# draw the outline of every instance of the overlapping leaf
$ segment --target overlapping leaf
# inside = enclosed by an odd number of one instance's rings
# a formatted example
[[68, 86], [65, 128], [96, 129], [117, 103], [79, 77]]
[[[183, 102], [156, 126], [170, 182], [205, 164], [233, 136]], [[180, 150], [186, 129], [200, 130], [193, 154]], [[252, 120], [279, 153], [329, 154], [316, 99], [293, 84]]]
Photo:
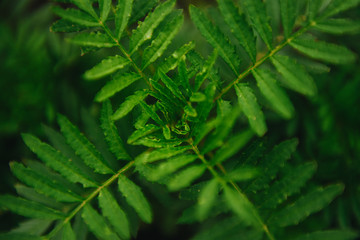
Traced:
[[171, 12], [173, 7], [174, 7], [175, 1], [173, 0], [169, 0], [158, 6], [153, 12], [149, 14], [141, 24], [134, 32], [130, 40], [130, 45], [131, 53], [135, 52], [139, 47], [141, 45], [147, 40], [151, 38], [154, 30], [167, 15]]
[[109, 146], [110, 151], [118, 158], [116, 159], [122, 159], [129, 160], [130, 158], [119, 135], [118, 130], [112, 118], [113, 114], [111, 104], [109, 101], [106, 101], [103, 106], [101, 117], [101, 126], [104, 132], [105, 138]]
[[219, 54], [230, 67], [236, 75], [238, 73], [238, 69], [240, 64], [240, 61], [238, 57], [235, 52], [235, 48], [226, 38], [223, 34], [218, 27], [214, 26], [201, 10], [193, 6], [190, 6], [190, 14], [193, 21], [201, 33], [214, 48], [217, 49]]
[[71, 42], [78, 45], [86, 47], [106, 48], [108, 48], [112, 47], [116, 45], [111, 38], [107, 35], [103, 33], [99, 32], [92, 32], [90, 33], [81, 33], [75, 36], [69, 40]]
[[261, 69], [254, 69], [252, 72], [257, 82], [257, 84], [261, 92], [269, 102], [274, 110], [282, 116], [287, 119], [291, 118], [294, 113], [294, 108], [291, 102], [285, 93], [277, 84], [276, 80], [273, 75], [269, 72]]
[[255, 62], [256, 60], [256, 42], [253, 31], [246, 21], [245, 17], [239, 13], [239, 9], [234, 5], [233, 0], [218, 0], [219, 8], [226, 22], [230, 27], [232, 32], [235, 36], [239, 42], [244, 48], [249, 55], [252, 61]]
[[128, 239], [130, 238], [130, 233], [128, 220], [123, 210], [122, 210], [113, 196], [108, 190], [104, 189], [100, 192], [98, 199], [99, 199], [99, 204], [102, 210], [103, 214], [109, 221], [121, 238]]
[[120, 240], [120, 239], [117, 235], [110, 227], [107, 223], [104, 217], [101, 215], [94, 209], [88, 204], [84, 207], [82, 214], [82, 217], [91, 230], [95, 235], [96, 237], [100, 239], [113, 240]]
[[126, 59], [118, 55], [110, 57], [109, 57], [105, 59], [100, 63], [95, 66], [91, 69], [86, 71], [84, 75], [85, 79], [90, 80], [95, 80], [101, 78], [114, 72], [125, 67], [128, 63], [129, 65], [129, 60]]
[[129, 205], [133, 207], [140, 217], [144, 222], [149, 223], [152, 221], [152, 214], [151, 209], [148, 202], [144, 196], [140, 188], [126, 177], [122, 175], [119, 176], [118, 184], [120, 192], [121, 192], [126, 199]]
[[61, 18], [80, 25], [88, 27], [95, 27], [100, 26], [99, 22], [97, 22], [94, 18], [87, 14], [79, 10], [71, 8], [65, 10], [65, 9], [58, 7], [57, 7], [53, 9], [54, 13], [61, 17]]
[[274, 215], [269, 221], [273, 224], [284, 227], [287, 226], [297, 224], [304, 219], [309, 215], [320, 210], [330, 203], [333, 199], [343, 191], [344, 186], [340, 184], [335, 185], [331, 185], [324, 188], [318, 188], [309, 193], [301, 198], [291, 205], [289, 205], [285, 208], [279, 212]]
[[92, 143], [79, 131], [77, 127], [72, 124], [66, 117], [59, 115], [58, 120], [61, 130], [65, 137], [69, 145], [73, 148], [77, 155], [81, 157], [87, 165], [93, 168], [95, 172], [104, 173], [112, 173], [114, 172], [105, 161], [100, 153], [96, 149]]
[[[284, 84], [293, 90], [306, 95], [313, 96], [316, 92], [316, 86], [312, 78], [305, 70], [305, 69], [294, 60], [286, 56], [280, 55], [276, 55], [271, 58], [272, 62], [276, 68], [282, 75]], [[289, 104], [286, 101], [285, 104]]]
[[238, 101], [241, 108], [244, 113], [248, 119], [250, 125], [253, 130], [260, 136], [264, 135], [267, 130], [267, 129], [264, 116], [257, 102], [256, 97], [253, 92], [251, 88], [243, 84], [239, 84], [235, 86], [235, 89], [238, 97]]
[[166, 25], [161, 31], [157, 37], [152, 41], [151, 45], [144, 50], [142, 68], [146, 68], [149, 64], [153, 63], [156, 59], [160, 57], [166, 49], [176, 35], [180, 29], [183, 23], [183, 17], [180, 13], [179, 15], [169, 22]]
[[123, 75], [119, 74], [114, 76], [112, 80], [107, 83], [95, 96], [95, 100], [101, 102], [111, 97], [115, 94], [119, 92], [141, 78], [141, 76], [137, 74], [133, 73], [129, 73], [131, 74], [125, 74]]
[[78, 182], [82, 183], [86, 187], [93, 187], [97, 185], [92, 179], [83, 172], [71, 161], [67, 158], [61, 153], [49, 145], [40, 141], [39, 139], [31, 135], [27, 134], [22, 134], [24, 141], [29, 148], [42, 160], [50, 167], [59, 172], [69, 180], [73, 182]]
[[355, 55], [349, 50], [346, 47], [340, 46], [330, 43], [320, 41], [316, 41], [308, 39], [295, 39], [289, 44], [293, 47], [299, 51], [315, 59], [335, 64], [345, 64], [353, 62], [355, 59]]
[[116, 25], [115, 36], [118, 38], [116, 39], [120, 39], [123, 33], [126, 28], [132, 12], [133, 0], [119, 0], [118, 3], [116, 10], [115, 19], [115, 27]]
[[266, 12], [265, 6], [262, 2], [261, 0], [244, 0], [243, 3], [244, 7], [246, 10], [248, 16], [252, 24], [269, 49], [272, 49], [272, 31]]

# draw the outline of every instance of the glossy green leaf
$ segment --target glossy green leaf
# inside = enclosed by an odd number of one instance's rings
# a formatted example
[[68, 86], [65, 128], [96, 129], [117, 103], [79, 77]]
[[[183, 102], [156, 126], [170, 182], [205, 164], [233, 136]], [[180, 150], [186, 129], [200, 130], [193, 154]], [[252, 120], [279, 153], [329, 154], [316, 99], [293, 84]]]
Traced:
[[317, 90], [314, 82], [312, 78], [305, 70], [302, 66], [298, 64], [295, 60], [283, 55], [276, 55], [271, 57], [271, 61], [276, 68], [282, 75], [284, 84], [291, 89], [305, 95], [311, 96], [315, 95]]
[[124, 212], [120, 207], [116, 200], [113, 196], [108, 190], [104, 189], [102, 189], [98, 197], [99, 203], [99, 205], [102, 210], [103, 215], [106, 217], [114, 228], [114, 229], [119, 235], [122, 239], [128, 239], [130, 238], [130, 234], [129, 223], [125, 213]]
[[182, 167], [183, 167], [196, 160], [198, 156], [194, 155], [191, 155], [184, 154], [177, 156], [167, 159], [167, 161], [160, 163], [157, 167], [153, 169], [153, 171], [150, 176], [151, 181], [157, 181], [168, 175], [173, 173]]
[[107, 19], [112, 6], [112, 1], [110, 0], [98, 0], [99, 4], [100, 14], [100, 19], [104, 24]]
[[219, 184], [217, 179], [213, 179], [207, 183], [201, 190], [199, 197], [198, 202], [196, 213], [199, 220], [202, 220], [206, 218], [209, 213], [209, 212], [217, 199], [218, 193], [218, 186]]
[[210, 163], [212, 165], [221, 164], [221, 163], [234, 155], [239, 152], [239, 150], [245, 146], [253, 137], [254, 135], [252, 131], [251, 130], [247, 130], [233, 136], [226, 142], [221, 146], [221, 147], [216, 153], [212, 159]]
[[173, 80], [170, 78], [164, 73], [160, 72], [159, 75], [160, 76], [162, 81], [171, 92], [171, 93], [179, 99], [185, 102], [185, 99], [180, 90]]
[[96, 18], [97, 16], [92, 6], [92, 1], [90, 0], [70, 0], [70, 2], [74, 4], [82, 10], [88, 13], [92, 16]]
[[299, 58], [297, 59], [298, 63], [299, 63], [304, 66], [307, 71], [311, 74], [311, 73], [320, 74], [329, 73], [330, 71], [330, 67], [324, 64], [314, 60], [307, 58]]
[[343, 184], [334, 184], [324, 188], [320, 187], [316, 189], [305, 195], [293, 203], [294, 204], [289, 205], [272, 216], [272, 217], [269, 221], [273, 224], [282, 227], [293, 225], [297, 224], [306, 218], [311, 214], [319, 211], [325, 207], [337, 196], [343, 192], [344, 188]]
[[244, 8], [253, 26], [259, 34], [269, 49], [272, 49], [272, 30], [266, 13], [265, 4], [260, 0], [244, 0], [243, 2]]
[[148, 124], [143, 127], [138, 129], [132, 133], [129, 137], [127, 141], [130, 145], [131, 144], [140, 138], [141, 138], [150, 134], [154, 132], [159, 130], [160, 128], [161, 127], [152, 124]]
[[334, 34], [339, 34], [339, 35], [348, 33], [352, 34], [359, 33], [360, 29], [360, 22], [358, 21], [353, 21], [349, 19], [340, 18], [338, 19], [328, 19], [320, 21], [318, 21], [314, 27], [314, 28], [323, 32]]
[[86, 32], [75, 35], [73, 38], [69, 39], [69, 41], [75, 44], [80, 45], [86, 47], [107, 48], [112, 47], [116, 45], [109, 36], [103, 33], [98, 32], [84, 33]]
[[39, 161], [31, 160], [27, 160], [26, 162], [26, 166], [30, 169], [32, 170], [46, 179], [49, 179], [57, 185], [61, 185], [65, 187], [65, 188], [68, 192], [73, 193], [79, 194], [83, 190], [82, 189], [79, 185], [75, 184], [72, 183], [66, 180], [65, 178], [58, 174], [53, 172], [53, 171], [40, 162]]
[[354, 53], [349, 50], [345, 47], [321, 41], [316, 41], [309, 39], [296, 39], [289, 43], [293, 47], [299, 51], [315, 59], [335, 64], [347, 64], [353, 62], [356, 58]]
[[238, 97], [238, 100], [240, 107], [244, 113], [246, 117], [247, 117], [251, 127], [256, 133], [256, 134], [260, 136], [264, 135], [267, 130], [267, 129], [264, 116], [262, 110], [261, 110], [259, 105], [258, 105], [256, 97], [253, 92], [252, 89], [245, 84], [236, 84], [235, 87], [236, 93]]
[[159, 125], [164, 126], [165, 124], [160, 118], [156, 112], [154, 111], [152, 107], [148, 105], [143, 101], [141, 101], [140, 104], [143, 109], [150, 117], [151, 118]]
[[228, 40], [223, 34], [218, 27], [214, 26], [208, 18], [202, 11], [195, 7], [191, 5], [190, 8], [190, 15], [193, 22], [198, 29], [208, 42], [216, 49], [217, 49], [219, 54], [234, 72], [237, 76], [240, 63], [240, 61], [235, 51], [235, 48]]
[[267, 192], [266, 200], [262, 202], [261, 206], [268, 208], [274, 208], [280, 204], [293, 194], [298, 192], [313, 175], [316, 169], [316, 163], [306, 163], [293, 168], [289, 168], [287, 172], [284, 177], [277, 181], [271, 186]]
[[355, 232], [350, 230], [326, 230], [324, 231], [318, 231], [310, 233], [304, 234], [294, 239], [297, 240], [317, 240], [321, 239], [332, 240], [352, 240], [357, 238], [358, 236], [359, 235]]
[[[31, 201], [36, 202], [53, 209], [60, 210], [64, 207], [64, 204], [58, 201], [53, 198], [47, 196], [36, 191], [34, 188], [26, 186], [21, 184], [16, 184], [15, 187], [16, 191], [19, 196]], [[31, 228], [35, 230], [34, 226]], [[41, 224], [45, 225], [45, 222]]]
[[133, 9], [131, 17], [129, 21], [128, 25], [130, 25], [138, 21], [143, 18], [154, 8], [159, 4], [159, 0], [155, 0], [141, 1], [135, 0], [133, 5]]
[[122, 38], [121, 37], [124, 31], [125, 30], [131, 15], [132, 14], [133, 0], [119, 0], [116, 8], [115, 17], [115, 24], [116, 32], [115, 36], [116, 36], [118, 40]]
[[170, 72], [168, 71], [172, 70], [177, 67], [177, 66], [181, 60], [190, 50], [194, 49], [195, 45], [194, 42], [190, 42], [186, 44], [185, 44], [173, 52], [173, 54], [167, 58], [161, 63], [160, 64], [158, 69], [162, 72], [165, 73]]
[[323, 2], [321, 1], [323, 0], [308, 0], [308, 8], [307, 10], [308, 18], [311, 22], [312, 21], [317, 17], [319, 10]]
[[101, 128], [103, 129], [105, 137], [106, 142], [108, 143], [109, 149], [116, 157], [118, 159], [122, 159], [129, 160], [131, 159], [127, 152], [125, 148], [122, 140], [119, 135], [118, 130], [112, 118], [113, 110], [112, 112], [112, 107], [110, 101], [106, 101], [103, 105], [101, 113]]
[[217, 0], [220, 10], [226, 22], [229, 26], [232, 32], [239, 42], [249, 55], [251, 60], [254, 62], [256, 61], [256, 40], [252, 29], [247, 22], [244, 16], [240, 14], [239, 9], [234, 5], [233, 0]]
[[258, 86], [261, 92], [271, 105], [272, 108], [283, 117], [286, 119], [290, 119], [293, 115], [295, 110], [291, 102], [285, 92], [277, 85], [276, 80], [272, 74], [268, 71], [261, 69], [255, 69], [251, 71], [257, 82], [257, 86]]
[[97, 93], [95, 97], [95, 101], [101, 102], [111, 97], [122, 90], [141, 78], [141, 76], [137, 74], [133, 73], [126, 73], [126, 74], [114, 76], [112, 80], [106, 83], [106, 85]]
[[297, 12], [296, 14], [297, 1], [293, 0], [280, 0], [280, 10], [282, 22], [284, 30], [284, 34], [286, 38], [289, 38], [290, 34], [291, 35], [293, 27], [295, 23]]
[[[19, 233], [17, 234], [24, 233], [29, 234], [29, 238], [31, 235], [35, 236], [39, 236], [41, 235], [48, 230], [51, 225], [52, 223], [53, 225], [53, 220], [43, 219], [29, 219], [19, 223], [16, 227], [12, 229], [9, 233]], [[21, 239], [21, 236], [18, 237]], [[0, 239], [4, 239], [2, 238], [0, 237]]]
[[63, 19], [59, 19], [58, 21], [54, 22], [50, 28], [50, 31], [53, 32], [78, 32], [87, 29], [88, 27], [83, 26], [75, 24], [74, 23]]
[[146, 97], [148, 93], [145, 91], [138, 91], [134, 93], [136, 94], [131, 95], [125, 99], [125, 100], [115, 112], [112, 119], [117, 120], [125, 116], [137, 105]]
[[162, 55], [176, 35], [180, 29], [183, 23], [184, 19], [183, 15], [179, 14], [179, 15], [166, 24], [157, 37], [152, 41], [151, 45], [147, 47], [144, 51], [143, 55], [143, 59], [142, 68], [144, 69], [152, 63], [157, 59], [162, 56]]
[[194, 117], [194, 118], [197, 117], [197, 113], [195, 108], [194, 108], [190, 105], [189, 104], [184, 107], [184, 111], [187, 116]]
[[88, 27], [95, 27], [100, 26], [99, 22], [95, 19], [89, 15], [79, 10], [72, 8], [64, 9], [59, 7], [55, 7], [54, 9], [53, 7], [53, 12], [57, 15], [61, 17], [61, 18], [80, 25]]
[[[216, 86], [217, 87], [215, 82], [210, 82], [205, 88], [204, 93], [206, 97], [205, 101], [198, 103], [196, 107], [196, 111], [198, 115], [197, 119], [199, 120], [193, 125], [192, 130], [191, 136], [195, 138], [195, 142], [199, 142], [201, 140], [201, 136], [206, 136], [204, 135], [200, 131], [201, 126], [207, 121], [210, 114], [210, 112], [214, 106], [215, 105], [213, 100], [215, 95], [216, 90]], [[200, 135], [199, 137], [196, 135]], [[231, 121], [230, 124], [231, 126]]]
[[120, 240], [120, 239], [107, 223], [104, 217], [100, 215], [97, 211], [92, 208], [88, 202], [83, 208], [82, 213], [82, 217], [85, 222], [88, 226], [90, 230], [98, 239], [111, 240]]
[[187, 168], [176, 174], [170, 181], [168, 185], [169, 190], [172, 191], [176, 191], [186, 187], [190, 186], [191, 183], [197, 179], [202, 176], [202, 175], [206, 169], [206, 166], [202, 165], [195, 165]]
[[118, 55], [114, 55], [116, 56], [111, 56], [103, 60], [98, 64], [89, 70], [85, 71], [84, 78], [88, 80], [96, 80], [103, 77], [108, 75], [118, 70], [123, 68], [129, 64], [129, 60], [126, 59]]
[[227, 186], [225, 187], [224, 188], [224, 194], [225, 200], [228, 205], [233, 212], [242, 220], [244, 224], [259, 227], [260, 222], [258, 221], [259, 217], [254, 206], [252, 204], [246, 197], [243, 193], [239, 192], [237, 192]]
[[66, 138], [63, 135], [49, 127], [45, 126], [42, 127], [44, 127], [44, 131], [49, 140], [54, 147], [60, 151], [63, 155], [67, 157], [67, 159], [71, 159], [74, 164], [75, 164], [77, 168], [91, 179], [93, 179], [96, 181], [96, 185], [99, 185], [102, 180], [101, 181], [100, 175], [94, 172], [92, 168], [88, 167], [80, 157], [76, 155], [74, 151], [70, 145], [66, 142]]
[[70, 222], [68, 222], [66, 223], [65, 224], [63, 228], [62, 235], [62, 240], [76, 240], [76, 236], [71, 226]]
[[151, 39], [154, 30], [160, 23], [172, 10], [175, 4], [175, 0], [169, 0], [159, 5], [153, 12], [149, 13], [149, 14], [136, 30], [134, 30], [132, 36], [130, 40], [130, 45], [131, 53], [135, 52], [145, 41]]
[[178, 77], [180, 81], [180, 84], [184, 87], [186, 92], [188, 93], [191, 89], [189, 81], [189, 78], [186, 64], [185, 57], [184, 58], [183, 57], [179, 63], [178, 70]]
[[142, 220], [147, 223], [150, 223], [152, 220], [152, 214], [150, 206], [148, 202], [143, 194], [141, 190], [138, 186], [123, 175], [120, 175], [119, 178], [118, 184], [120, 192], [121, 192], [126, 199], [127, 203], [134, 208], [137, 213]]
[[72, 182], [78, 182], [82, 184], [86, 187], [93, 187], [97, 185], [95, 181], [90, 178], [87, 174], [81, 171], [70, 159], [66, 157], [61, 153], [49, 145], [40, 141], [39, 139], [29, 134], [22, 134], [23, 139], [25, 143], [31, 150], [33, 152], [48, 166], [55, 170]]
[[163, 159], [167, 159], [169, 158], [180, 154], [186, 152], [186, 151], [191, 149], [191, 146], [183, 146], [179, 147], [176, 147], [162, 148], [154, 150], [150, 152], [147, 151], [137, 157], [136, 161], [138, 161], [142, 163], [149, 163], [157, 161]]
[[[175, 103], [174, 106], [168, 99], [170, 98], [166, 98], [163, 94], [159, 94], [154, 92], [150, 92], [150, 95], [157, 99], [157, 101], [155, 104], [157, 110], [158, 110], [164, 115], [165, 121], [170, 122], [170, 116], [172, 116], [176, 115], [177, 108], [178, 104]], [[171, 132], [170, 134], [170, 129], [169, 125], [163, 125], [162, 127], [163, 131], [163, 135], [164, 135], [166, 139], [170, 139], [171, 137], [170, 138]], [[172, 97], [171, 97], [172, 99], [174, 98]]]
[[320, 8], [323, 2], [321, 1], [323, 0], [309, 0], [308, 3], [307, 12], [307, 16], [309, 20], [309, 21], [313, 21], [316, 18]]
[[171, 139], [171, 131], [169, 126], [167, 125], [166, 125], [162, 127], [163, 136], [168, 140]]
[[249, 167], [240, 167], [226, 174], [225, 179], [229, 180], [230, 181], [247, 181], [256, 177], [259, 175], [259, 171], [255, 168]]
[[16, 162], [11, 162], [10, 166], [13, 173], [17, 178], [26, 184], [32, 187], [42, 194], [52, 197], [61, 202], [77, 202], [82, 201], [82, 198], [69, 190], [55, 181], [52, 181], [33, 170], [25, 167], [21, 164]]
[[194, 92], [190, 98], [190, 101], [193, 102], [202, 102], [206, 100], [206, 95], [204, 95], [204, 94], [200, 92], [196, 92], [195, 94]]
[[[156, 103], [158, 110], [162, 110], [170, 113], [174, 113], [177, 112], [177, 108], [182, 108], [184, 104], [184, 98], [182, 101], [177, 97], [172, 92], [169, 88], [173, 87], [173, 91], [177, 91], [175, 90], [179, 88], [176, 85], [174, 86], [172, 79], [168, 78], [168, 77], [164, 79], [164, 82], [167, 81], [166, 84], [162, 84], [158, 82], [151, 80], [150, 82], [155, 91], [151, 91], [148, 93], [158, 100]], [[181, 97], [181, 93], [177, 93], [177, 96]], [[165, 108], [161, 109], [161, 105], [165, 106]], [[160, 77], [160, 72], [158, 72], [158, 76]]]
[[85, 164], [94, 169], [95, 172], [106, 174], [109, 173], [115, 173], [109, 166], [102, 156], [96, 149], [94, 145], [80, 132], [78, 128], [71, 123], [67, 118], [61, 115], [58, 115], [58, 122], [60, 126], [62, 132], [65, 137], [68, 144], [72, 147], [76, 154], [84, 160]]
[[17, 214], [28, 217], [33, 218], [45, 219], [54, 220], [58, 219], [62, 219], [66, 216], [63, 213], [53, 209], [46, 207], [42, 204], [36, 203], [38, 202], [33, 202], [22, 198], [16, 197], [9, 195], [3, 195], [1, 196], [0, 197], [0, 208], [3, 209], [8, 209]]
[[172, 139], [168, 140], [164, 138], [144, 137], [146, 138], [142, 138], [134, 142], [133, 145], [142, 145], [151, 148], [165, 148], [178, 146], [184, 142], [184, 140], [180, 139]]
[[322, 14], [323, 17], [327, 17], [327, 18], [340, 13], [347, 10], [360, 4], [360, 1], [358, 0], [332, 0], [330, 4], [329, 4], [327, 8]]
[[204, 80], [208, 78], [209, 74], [210, 76], [212, 72], [210, 71], [212, 70], [218, 55], [218, 50], [216, 49], [214, 49], [213, 53], [210, 55], [202, 67], [202, 68], [198, 73], [195, 78], [194, 88], [193, 86], [193, 88], [195, 92], [199, 90], [203, 84]]

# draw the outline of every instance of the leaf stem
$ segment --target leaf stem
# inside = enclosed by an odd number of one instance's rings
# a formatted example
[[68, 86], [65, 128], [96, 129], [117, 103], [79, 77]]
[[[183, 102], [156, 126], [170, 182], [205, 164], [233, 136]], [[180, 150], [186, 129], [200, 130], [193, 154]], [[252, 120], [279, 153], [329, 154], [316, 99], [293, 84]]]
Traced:
[[[211, 166], [205, 158], [200, 152], [197, 146], [193, 144], [193, 140], [191, 137], [188, 141], [193, 150], [201, 161], [206, 165], [208, 169], [217, 180], [225, 187], [227, 183], [228, 182], [242, 197], [246, 199], [250, 202], [237, 184], [231, 180], [227, 181], [219, 175], [217, 171]], [[274, 236], [271, 234], [267, 226], [263, 221], [257, 212], [256, 210], [254, 213], [255, 217], [256, 216], [257, 220], [260, 224], [261, 225], [263, 230], [267, 236], [269, 240], [275, 240]], [[227, 173], [225, 169], [222, 165], [223, 164], [217, 164], [218, 168], [226, 175]]]
[[306, 25], [291, 36], [278, 45], [272, 50], [268, 52], [268, 53], [257, 61], [251, 66], [249, 67], [239, 75], [236, 79], [231, 82], [224, 88], [222, 90], [214, 99], [214, 102], [220, 98], [226, 93], [236, 84], [242, 80], [251, 73], [251, 71], [255, 69], [286, 46], [292, 41], [296, 38], [301, 35], [305, 32], [311, 27], [312, 27], [317, 24], [316, 23], [315, 21], [312, 21]]
[[108, 27], [99, 19], [97, 19], [99, 23], [108, 36], [113, 40], [116, 45], [127, 59], [129, 60], [134, 68], [140, 75], [145, 81], [150, 88], [152, 89], [152, 86], [149, 80], [144, 73], [137, 65], [131, 56], [124, 48], [120, 43], [118, 39], [114, 36]]
[[134, 163], [134, 161], [131, 161], [122, 168], [115, 174], [112, 176], [90, 194], [87, 198], [82, 201], [80, 205], [78, 205], [75, 209], [71, 211], [69, 215], [48, 234], [47, 236], [43, 237], [44, 240], [48, 240], [52, 238], [66, 223], [70, 222], [73, 217], [88, 203], [99, 194], [102, 189], [107, 187], [113, 183], [120, 175], [121, 174], [128, 170]]
[[[258, 220], [262, 226], [263, 230], [267, 236], [269, 240], [275, 240], [274, 236], [271, 234], [267, 226], [262, 220], [260, 216], [259, 216], [257, 212], [255, 214]], [[246, 195], [243, 194], [240, 188], [236, 183], [231, 180], [229, 180], [229, 182], [234, 188], [238, 193], [246, 198], [247, 198]], [[217, 166], [221, 171], [225, 176], [227, 173], [227, 172], [221, 163], [218, 163]]]

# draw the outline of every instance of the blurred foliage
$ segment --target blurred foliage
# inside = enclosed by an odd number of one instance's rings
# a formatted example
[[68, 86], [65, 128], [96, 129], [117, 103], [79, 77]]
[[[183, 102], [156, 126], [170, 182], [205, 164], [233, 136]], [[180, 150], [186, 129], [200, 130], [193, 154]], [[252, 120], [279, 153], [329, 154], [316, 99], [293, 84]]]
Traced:
[[[17, 1], [6, 0], [0, 2], [0, 72], [1, 76], [0, 83], [1, 90], [0, 99], [0, 150], [3, 154], [1, 161], [0, 180], [0, 192], [10, 192], [14, 179], [10, 174], [8, 163], [13, 160], [18, 160], [29, 155], [20, 137], [20, 133], [25, 131], [43, 135], [41, 128], [41, 123], [52, 124], [57, 111], [62, 111], [74, 117], [79, 113], [76, 85], [70, 83], [79, 77], [71, 69], [81, 68], [81, 64], [78, 60], [78, 51], [71, 45], [63, 41], [62, 37], [49, 32], [49, 26], [53, 20], [53, 16], [50, 4], [42, 1], [21, 0]], [[13, 223], [11, 219], [15, 216], [1, 215], [2, 228], [6, 228]]]

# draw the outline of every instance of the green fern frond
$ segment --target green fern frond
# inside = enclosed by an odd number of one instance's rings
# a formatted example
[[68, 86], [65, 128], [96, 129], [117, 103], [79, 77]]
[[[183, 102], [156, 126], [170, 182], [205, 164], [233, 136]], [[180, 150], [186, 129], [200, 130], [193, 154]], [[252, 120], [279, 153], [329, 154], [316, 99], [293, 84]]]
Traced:
[[[130, 239], [130, 223], [127, 218], [126, 208], [122, 208], [115, 195], [111, 193], [110, 186], [117, 178], [120, 192], [123, 196], [145, 222], [149, 223], [152, 219], [150, 207], [138, 186], [122, 174], [133, 165], [134, 161], [129, 162], [116, 172], [111, 169], [102, 156], [83, 134], [63, 116], [59, 116], [58, 121], [65, 138], [69, 145], [82, 160], [94, 171], [106, 175], [108, 180], [98, 181], [64, 155], [49, 145], [28, 134], [23, 135], [24, 140], [31, 150], [37, 154], [52, 170], [35, 162], [29, 162], [26, 167], [19, 163], [12, 163], [12, 171], [17, 178], [30, 187], [27, 194], [23, 190], [25, 198], [21, 198], [10, 196], [1, 196], [1, 206], [14, 211], [23, 216], [50, 220], [61, 219], [52, 229], [48, 226], [48, 234], [44, 239], [51, 239], [61, 234], [72, 239], [79, 233], [73, 231], [72, 219], [80, 213], [91, 232], [100, 239]], [[118, 159], [131, 160], [118, 134], [117, 129], [112, 119], [111, 103], [106, 102], [103, 107], [101, 119], [105, 137], [109, 144], [110, 149]], [[93, 198], [98, 198], [102, 214], [93, 208]], [[45, 202], [46, 196], [52, 201], [62, 203], [58, 208], [53, 204], [46, 206]], [[85, 189], [73, 184], [82, 183]], [[57, 171], [60, 175], [54, 174], [51, 170]], [[50, 131], [54, 139], [58, 137]], [[39, 198], [35, 195], [44, 196]], [[65, 178], [72, 182], [67, 182]]]
[[[334, 21], [328, 18], [350, 8], [359, 3], [356, 1], [344, 1], [344, 3], [332, 1], [323, 12], [319, 13], [321, 1], [309, 1], [308, 12], [304, 13], [308, 15], [304, 22], [296, 22], [298, 5], [295, 1], [282, 0], [279, 2], [282, 25], [284, 32], [283, 41], [278, 42], [273, 40], [272, 31], [269, 21], [269, 17], [265, 11], [266, 5], [260, 1], [249, 1], [245, 0], [240, 2], [241, 9], [246, 15], [246, 17], [240, 14], [235, 2], [228, 0], [226, 1], [218, 1], [219, 8], [222, 16], [230, 29], [229, 37], [223, 35], [200, 10], [192, 6], [190, 10], [193, 21], [207, 41], [214, 47], [237, 76], [235, 79], [229, 80], [224, 87], [220, 87], [220, 91], [215, 98], [216, 101], [221, 98], [241, 81], [248, 81], [247, 76], [252, 72], [258, 82], [261, 92], [269, 102], [269, 106], [285, 118], [289, 118], [292, 116], [293, 108], [291, 103], [288, 99], [282, 92], [281, 88], [277, 86], [276, 82], [280, 82], [293, 90], [305, 95], [314, 96], [316, 93], [316, 87], [311, 77], [303, 67], [288, 57], [278, 54], [281, 50], [286, 49], [290, 46], [303, 53], [315, 59], [335, 64], [343, 64], [355, 61], [355, 55], [350, 51], [344, 47], [330, 43], [304, 38], [304, 34], [315, 28], [320, 30], [323, 22]], [[229, 43], [228, 39], [233, 39], [232, 35], [239, 40], [240, 46], [244, 48], [249, 55], [253, 63], [243, 71], [233, 64], [240, 62], [230, 57], [238, 53], [233, 43]], [[267, 65], [269, 59], [275, 66], [276, 70], [280, 72], [283, 78], [277, 79], [268, 74], [262, 78], [257, 73], [262, 70], [263, 66]], [[269, 50], [267, 53], [263, 53], [252, 45], [255, 41], [252, 32], [257, 32]], [[254, 130], [261, 135], [267, 130], [262, 126], [262, 130]], [[264, 83], [271, 82], [271, 91]], [[252, 97], [252, 105], [256, 104]], [[340, 33], [340, 31], [335, 29], [335, 32]], [[344, 33], [348, 32], [345, 27]], [[320, 23], [319, 28], [315, 27]], [[259, 52], [256, 57], [255, 52]], [[357, 29], [355, 25], [353, 29]], [[276, 95], [272, 91], [276, 91]], [[274, 43], [278, 44], [273, 46]]]
[[[49, 128], [44, 127], [52, 146], [29, 134], [23, 134], [24, 142], [46, 165], [31, 160], [11, 164], [12, 173], [25, 185], [16, 186], [19, 197], [7, 195], [0, 196], [0, 207], [37, 221], [44, 221], [45, 227], [36, 231], [11, 232], [0, 235], [0, 239], [85, 239], [87, 230], [98, 239], [130, 239], [136, 237], [139, 219], [148, 224], [153, 221], [152, 205], [145, 196], [154, 186], [169, 192], [180, 192], [180, 201], [187, 201], [180, 223], [204, 222], [208, 229], [195, 234], [194, 239], [290, 239], [298, 237], [308, 239], [328, 237], [335, 239], [354, 239], [357, 235], [353, 231], [337, 230], [311, 229], [312, 233], [294, 231], [291, 227], [307, 219], [310, 215], [326, 208], [345, 189], [342, 183], [321, 187], [314, 180], [308, 188], [304, 187], [316, 170], [316, 163], [290, 160], [298, 144], [297, 138], [284, 141], [272, 148], [259, 138], [265, 135], [271, 125], [265, 122], [271, 118], [264, 109], [268, 106], [284, 119], [291, 119], [297, 112], [282, 86], [309, 97], [315, 97], [318, 91], [310, 71], [328, 71], [328, 67], [305, 57], [333, 64], [352, 63], [357, 56], [345, 47], [320, 40], [311, 30], [338, 34], [357, 32], [360, 26], [354, 21], [331, 17], [358, 4], [358, 0], [332, 0], [328, 5], [321, 1], [308, 1], [303, 3], [287, 0], [271, 1], [251, 0], [217, 0], [218, 10], [211, 19], [201, 8], [190, 6], [190, 18], [213, 49], [208, 57], [202, 57], [194, 48], [202, 42], [179, 43], [169, 54], [167, 50], [181, 29], [185, 21], [182, 11], [176, 9], [176, 1], [119, 0], [115, 6], [111, 0], [71, 0], [71, 8], [56, 7], [53, 12], [61, 18], [51, 27], [52, 31], [77, 32], [68, 40], [84, 48], [84, 52], [110, 47], [111, 54], [83, 74], [90, 81], [104, 78], [105, 82], [94, 98], [95, 103], [102, 102], [100, 114], [100, 128], [85, 117], [90, 132], [87, 137], [63, 115], [57, 116], [61, 134]], [[271, 25], [267, 9], [272, 4], [279, 4], [281, 26]], [[126, 128], [124, 142], [117, 130], [120, 126]], [[110, 98], [116, 98], [118, 106], [114, 112]], [[140, 184], [134, 179], [134, 173], [144, 178]], [[223, 21], [227, 25], [224, 30], [216, 23]], [[229, 93], [234, 87], [234, 95]], [[95, 113], [99, 105], [94, 105]]]

